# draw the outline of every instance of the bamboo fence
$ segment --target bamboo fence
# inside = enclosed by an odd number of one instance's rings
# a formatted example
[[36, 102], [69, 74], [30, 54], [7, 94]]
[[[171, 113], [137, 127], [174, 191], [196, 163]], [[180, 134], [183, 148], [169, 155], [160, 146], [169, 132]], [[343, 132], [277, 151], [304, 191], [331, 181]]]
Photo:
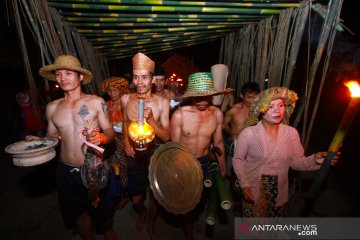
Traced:
[[[310, 16], [311, 2], [304, 2], [297, 8], [289, 8], [281, 11], [278, 17], [270, 17], [262, 20], [256, 24], [248, 25], [235, 32], [228, 34], [222, 39], [220, 53], [219, 62], [227, 65], [230, 70], [227, 86], [236, 88], [235, 96], [239, 96], [241, 86], [247, 81], [259, 83], [261, 88], [276, 86], [282, 86], [291, 87], [292, 79], [306, 24], [311, 25]], [[295, 120], [293, 126], [297, 127], [301, 118], [303, 117], [302, 136], [301, 138], [304, 142], [305, 150], [308, 145], [322, 90], [324, 84], [332, 47], [334, 40], [336, 31], [338, 24], [342, 1], [332, 1], [329, 4], [329, 9], [323, 24], [323, 29], [313, 61], [310, 69], [305, 80], [306, 89], [302, 103], [300, 100], [300, 107], [297, 111]], [[327, 50], [323, 70], [321, 74], [321, 81], [319, 88], [313, 89], [313, 84], [319, 65], [322, 60], [323, 50]], [[315, 93], [316, 95], [314, 106], [310, 106], [310, 99]], [[308, 59], [310, 56], [310, 52], [308, 52]], [[270, 81], [265, 82], [266, 78]]]

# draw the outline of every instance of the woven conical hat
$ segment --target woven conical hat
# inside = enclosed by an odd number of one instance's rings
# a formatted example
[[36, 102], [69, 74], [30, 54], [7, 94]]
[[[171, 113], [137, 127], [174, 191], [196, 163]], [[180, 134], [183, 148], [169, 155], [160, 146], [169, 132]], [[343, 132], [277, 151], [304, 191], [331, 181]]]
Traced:
[[149, 175], [150, 187], [153, 192], [154, 196], [160, 204], [168, 211], [175, 214], [184, 214], [193, 209], [200, 200], [203, 187], [203, 175], [201, 167], [198, 161], [190, 150], [183, 145], [173, 142], [169, 142], [162, 145], [156, 150], [151, 158], [149, 169]]

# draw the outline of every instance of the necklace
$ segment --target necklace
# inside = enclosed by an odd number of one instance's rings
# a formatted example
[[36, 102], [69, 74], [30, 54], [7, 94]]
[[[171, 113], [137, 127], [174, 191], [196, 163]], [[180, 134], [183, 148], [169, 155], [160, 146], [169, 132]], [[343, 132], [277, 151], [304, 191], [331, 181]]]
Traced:
[[143, 99], [147, 102], [152, 102], [153, 100], [153, 96], [152, 95], [149, 97], [144, 96], [144, 94], [137, 94], [137, 98], [139, 99]]

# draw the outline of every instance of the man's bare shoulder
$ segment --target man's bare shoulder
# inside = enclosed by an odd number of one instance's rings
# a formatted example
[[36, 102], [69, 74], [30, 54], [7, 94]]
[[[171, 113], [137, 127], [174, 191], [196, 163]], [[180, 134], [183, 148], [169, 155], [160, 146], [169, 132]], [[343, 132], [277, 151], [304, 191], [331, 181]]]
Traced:
[[232, 106], [231, 109], [243, 109], [244, 107], [242, 102], [238, 103], [237, 103]]
[[47, 104], [46, 109], [53, 109], [55, 108], [64, 101], [64, 98], [59, 98], [61, 99], [57, 99], [53, 101], [51, 101], [51, 102]]
[[189, 106], [191, 105], [187, 106], [183, 106], [177, 109], [176, 111], [178, 111], [181, 112], [179, 111], [186, 112], [193, 112], [194, 110], [193, 106]]
[[82, 100], [91, 101], [104, 101], [103, 98], [100, 97], [96, 95], [90, 94], [85, 94], [82, 96]]
[[222, 113], [221, 109], [219, 107], [210, 105], [208, 108], [210, 111], [215, 113], [220, 112]]
[[170, 95], [171, 97], [176, 95], [174, 90], [170, 89], [164, 89], [165, 93], [166, 91], [168, 95], [169, 93], [169, 97]]
[[123, 94], [121, 97], [121, 102], [127, 103], [130, 99], [132, 95], [136, 95], [136, 93], [129, 93], [127, 94]]
[[167, 104], [167, 106], [170, 102], [167, 98], [162, 96], [152, 94], [154, 101], [157, 101], [161, 103], [162, 104]]

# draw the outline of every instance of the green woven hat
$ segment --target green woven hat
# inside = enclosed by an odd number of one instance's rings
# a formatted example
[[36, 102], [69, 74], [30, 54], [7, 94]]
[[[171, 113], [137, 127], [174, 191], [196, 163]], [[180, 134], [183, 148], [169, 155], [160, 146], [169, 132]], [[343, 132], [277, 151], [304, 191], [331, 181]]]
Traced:
[[249, 117], [246, 122], [245, 127], [257, 124], [259, 120], [260, 113], [264, 113], [268, 111], [270, 106], [271, 101], [278, 99], [283, 99], [285, 107], [285, 115], [283, 121], [284, 124], [289, 124], [290, 117], [294, 110], [295, 106], [295, 102], [298, 100], [297, 93], [284, 87], [273, 87], [260, 92], [254, 99], [254, 101], [250, 108]]
[[215, 89], [214, 87], [213, 76], [211, 73], [207, 72], [199, 72], [197, 73], [191, 74], [188, 79], [188, 85], [187, 89], [184, 94], [180, 97], [179, 98], [195, 97], [204, 96], [210, 96], [228, 93], [228, 92], [232, 92], [234, 90], [231, 88], [221, 89]]

